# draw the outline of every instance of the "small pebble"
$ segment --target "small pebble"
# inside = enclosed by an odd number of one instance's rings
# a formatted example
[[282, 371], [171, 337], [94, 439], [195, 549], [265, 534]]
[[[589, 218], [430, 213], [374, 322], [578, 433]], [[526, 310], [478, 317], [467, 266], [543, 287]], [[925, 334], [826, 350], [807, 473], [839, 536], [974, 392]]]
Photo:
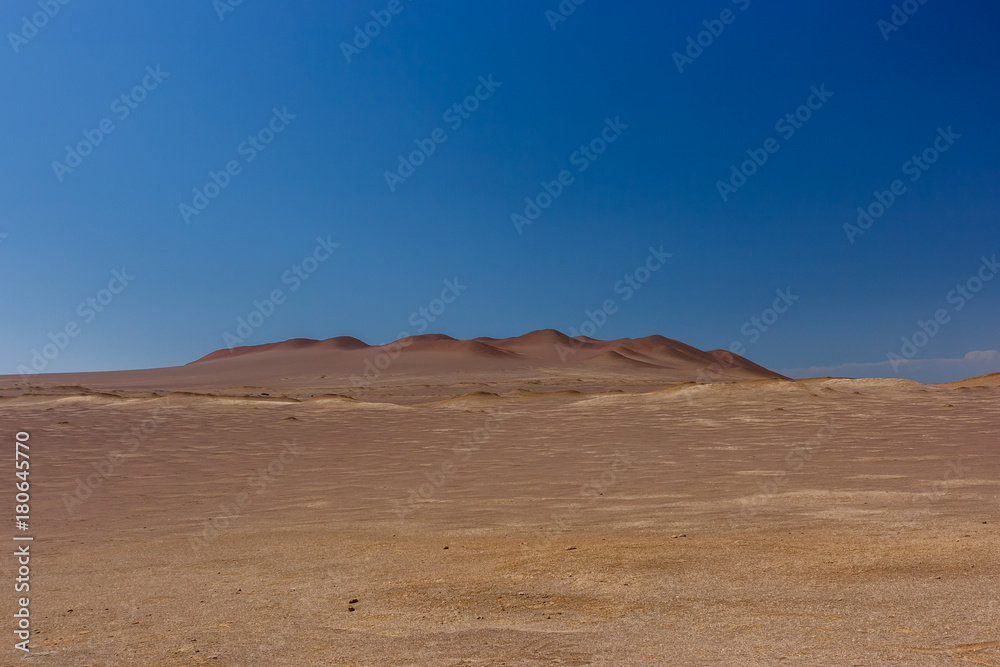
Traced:
[[359, 602], [360, 601], [356, 598], [354, 598], [349, 601], [349, 604], [354, 604]]

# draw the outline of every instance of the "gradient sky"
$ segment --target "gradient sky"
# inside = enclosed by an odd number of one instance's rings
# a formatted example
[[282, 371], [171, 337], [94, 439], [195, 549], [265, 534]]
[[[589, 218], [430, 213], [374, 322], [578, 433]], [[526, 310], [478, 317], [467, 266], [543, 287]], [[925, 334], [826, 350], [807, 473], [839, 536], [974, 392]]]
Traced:
[[[0, 84], [5, 98], [0, 156], [0, 311], [0, 373], [15, 373], [69, 326], [77, 334], [45, 364], [45, 371], [108, 370], [183, 364], [225, 345], [223, 337], [276, 288], [285, 299], [245, 340], [246, 344], [350, 334], [377, 344], [419, 331], [421, 307], [439, 310], [425, 330], [461, 337], [517, 335], [536, 328], [576, 329], [609, 298], [617, 308], [593, 334], [597, 338], [637, 337], [657, 333], [709, 350], [743, 344], [744, 356], [773, 369], [804, 375], [871, 375], [940, 381], [1000, 370], [1000, 280], [986, 282], [960, 310], [952, 290], [972, 279], [999, 250], [998, 4], [929, 0], [885, 39], [878, 21], [891, 21], [892, 2], [767, 3], [751, 0], [675, 3], [586, 1], [562, 21], [551, 19], [560, 2], [242, 2], [183, 0], [169, 3], [69, 2], [36, 30], [24, 26], [47, 2], [13, 0], [1, 10]], [[511, 218], [565, 169], [574, 179], [532, 224], [517, 229]], [[772, 137], [779, 149], [724, 202], [716, 185]], [[853, 244], [844, 230], [897, 178], [907, 189]], [[440, 128], [448, 138], [392, 191], [384, 174]], [[189, 224], [179, 209], [232, 160], [240, 171]], [[284, 273], [313, 253], [319, 236], [341, 245], [296, 289]], [[940, 128], [959, 136], [914, 183], [903, 164], [933, 145]], [[53, 166], [106, 119], [115, 126], [70, 173]], [[832, 93], [790, 137], [774, 123], [807, 102], [814, 86]], [[622, 283], [659, 247], [672, 255], [628, 300]], [[499, 83], [456, 129], [444, 113], [476, 92], [479, 76]], [[897, 369], [887, 359], [940, 310], [944, 321]], [[373, 12], [391, 21], [347, 60], [343, 48]], [[294, 116], [262, 151], [239, 146], [270, 123], [275, 109]], [[573, 153], [599, 137], [609, 118], [627, 125], [593, 162]], [[708, 28], [724, 29], [679, 71], [674, 57]], [[465, 288], [441, 313], [434, 301], [455, 278]], [[797, 298], [776, 318], [765, 312], [786, 288]], [[117, 294], [102, 291], [122, 268], [135, 278]], [[116, 102], [146, 81], [142, 102]], [[79, 304], [113, 297], [100, 313]], [[763, 332], [750, 318], [771, 320]]]

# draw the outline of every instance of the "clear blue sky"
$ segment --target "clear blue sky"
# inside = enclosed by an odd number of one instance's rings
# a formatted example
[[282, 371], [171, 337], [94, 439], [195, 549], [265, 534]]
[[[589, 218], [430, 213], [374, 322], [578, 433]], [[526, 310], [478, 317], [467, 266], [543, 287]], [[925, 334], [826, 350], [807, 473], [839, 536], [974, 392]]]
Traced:
[[[615, 310], [592, 335], [602, 339], [659, 333], [708, 350], [743, 343], [746, 356], [770, 368], [808, 374], [881, 375], [941, 380], [1000, 370], [1000, 279], [983, 283], [970, 301], [948, 293], [976, 276], [1000, 248], [997, 3], [928, 1], [891, 32], [892, 2], [766, 3], [756, 0], [627, 4], [588, 0], [557, 21], [559, 2], [245, 2], [224, 12], [225, 0], [182, 0], [170, 3], [68, 2], [50, 18], [39, 14], [48, 2], [13, 0], [0, 11], [2, 112], [0, 255], [0, 373], [14, 373], [47, 344], [67, 343], [43, 365], [46, 371], [106, 370], [183, 364], [219, 347], [261, 300], [280, 288], [284, 300], [245, 337], [246, 344], [350, 334], [374, 344], [419, 331], [421, 306], [440, 313], [425, 328], [458, 337], [509, 336], [548, 326], [569, 332], [612, 298]], [[861, 234], [849, 234], [848, 225], [897, 179], [907, 189]], [[940, 309], [944, 322], [895, 370], [887, 360]], [[514, 224], [546, 181], [560, 195], [530, 224]], [[768, 160], [734, 190], [718, 188], [751, 154]], [[636, 291], [620, 280], [645, 278], [650, 246], [671, 255]], [[205, 205], [193, 192], [211, 183], [210, 172], [226, 185], [195, 216], [179, 206]], [[306, 281], [286, 272], [316, 251], [321, 258]], [[419, 148], [435, 147], [411, 173], [398, 159]], [[904, 165], [941, 138], [935, 164]], [[766, 312], [785, 288], [796, 297], [782, 314]], [[374, 12], [385, 24], [348, 49]], [[440, 311], [445, 279], [465, 287]], [[602, 154], [576, 152], [609, 139]], [[804, 122], [775, 124], [797, 110]], [[317, 251], [317, 236], [340, 247]], [[111, 280], [124, 266], [128, 286]], [[81, 141], [86, 157], [66, 156]]]

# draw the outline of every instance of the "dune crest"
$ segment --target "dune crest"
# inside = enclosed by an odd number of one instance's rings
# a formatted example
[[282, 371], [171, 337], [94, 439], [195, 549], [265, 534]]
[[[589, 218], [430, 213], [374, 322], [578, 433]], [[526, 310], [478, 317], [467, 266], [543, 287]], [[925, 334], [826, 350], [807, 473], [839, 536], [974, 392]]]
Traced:
[[155, 393], [187, 392], [202, 397], [208, 395], [237, 397], [264, 402], [305, 400], [325, 394], [336, 394], [369, 402], [382, 400], [390, 394], [401, 396], [400, 400], [418, 402], [418, 395], [431, 386], [442, 399], [457, 393], [457, 385], [499, 386], [504, 393], [540, 382], [552, 391], [587, 386], [588, 393], [614, 391], [633, 393], [656, 390], [683, 383], [712, 384], [788, 378], [726, 350], [704, 350], [658, 334], [602, 341], [588, 336], [569, 336], [555, 329], [542, 329], [507, 338], [479, 337], [461, 340], [438, 332], [414, 335], [381, 345], [371, 345], [352, 336], [339, 336], [321, 340], [302, 338], [216, 350], [182, 366], [128, 371], [46, 374], [28, 386], [17, 376], [0, 377], [0, 397], [21, 396], [28, 392], [74, 394], [105, 392], [136, 398]]

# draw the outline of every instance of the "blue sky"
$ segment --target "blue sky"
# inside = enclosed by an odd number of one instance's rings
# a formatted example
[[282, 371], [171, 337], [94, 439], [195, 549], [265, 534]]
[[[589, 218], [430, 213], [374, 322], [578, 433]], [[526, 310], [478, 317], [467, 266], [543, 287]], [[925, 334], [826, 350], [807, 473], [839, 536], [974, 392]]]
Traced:
[[[1, 10], [0, 85], [6, 98], [0, 151], [0, 372], [106, 370], [183, 364], [236, 339], [248, 344], [352, 334], [374, 344], [424, 330], [458, 337], [517, 335], [539, 327], [592, 332], [598, 339], [662, 334], [705, 349], [734, 347], [752, 361], [797, 374], [879, 375], [937, 381], [1000, 370], [1000, 284], [990, 262], [999, 251], [997, 5], [989, 2], [10, 2]], [[882, 215], [858, 227], [859, 207]], [[646, 265], [652, 249], [671, 256]]]

